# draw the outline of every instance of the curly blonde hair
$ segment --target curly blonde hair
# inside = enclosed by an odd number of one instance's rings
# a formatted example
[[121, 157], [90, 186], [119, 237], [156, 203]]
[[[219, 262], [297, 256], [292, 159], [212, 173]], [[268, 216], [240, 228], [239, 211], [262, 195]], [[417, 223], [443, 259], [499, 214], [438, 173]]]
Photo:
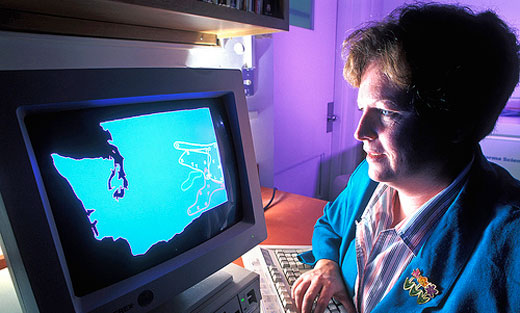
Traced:
[[366, 26], [351, 33], [343, 43], [343, 54], [345, 61], [345, 65], [343, 71], [344, 78], [353, 86], [359, 88], [362, 76], [366, 67], [372, 62], [377, 61], [382, 68], [382, 71], [397, 87], [405, 89], [410, 83], [410, 70], [406, 61], [402, 45], [398, 40], [393, 29], [389, 28], [382, 29], [372, 26]]
[[469, 144], [475, 144], [491, 132], [499, 115], [512, 93], [519, 80], [520, 67], [519, 54], [520, 49], [515, 33], [494, 12], [488, 11], [476, 14], [468, 8], [455, 5], [427, 4], [414, 4], [401, 7], [397, 9], [381, 22], [370, 23], [352, 32], [343, 43], [343, 55], [346, 60], [343, 73], [346, 80], [355, 87], [359, 87], [363, 73], [371, 62], [377, 61], [382, 71], [394, 85], [406, 91], [410, 96], [410, 103], [402, 105], [411, 106], [423, 120], [438, 128], [440, 136], [464, 133], [464, 141]]

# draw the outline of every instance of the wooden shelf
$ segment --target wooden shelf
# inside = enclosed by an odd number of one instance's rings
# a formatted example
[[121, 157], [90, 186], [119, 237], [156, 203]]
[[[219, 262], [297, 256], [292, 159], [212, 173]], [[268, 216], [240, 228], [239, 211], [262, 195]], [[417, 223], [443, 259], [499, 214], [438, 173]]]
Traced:
[[32, 0], [3, 0], [0, 4], [0, 28], [5, 30], [116, 38], [146, 40], [185, 43], [215, 45], [220, 38], [270, 33], [282, 30], [288, 30], [288, 0], [281, 0], [280, 17], [274, 17], [205, 2], [198, 0], [54, 0], [47, 1]]

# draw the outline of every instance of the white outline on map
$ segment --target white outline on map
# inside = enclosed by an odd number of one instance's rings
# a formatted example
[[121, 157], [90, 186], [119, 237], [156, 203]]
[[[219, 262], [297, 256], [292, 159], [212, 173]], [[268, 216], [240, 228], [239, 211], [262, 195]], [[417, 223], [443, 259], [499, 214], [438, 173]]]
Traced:
[[[197, 192], [195, 201], [187, 210], [187, 214], [191, 216], [203, 211], [207, 210], [211, 203], [211, 199], [216, 192], [225, 189], [224, 180], [219, 180], [214, 178], [209, 169], [210, 165], [216, 161], [212, 159], [210, 151], [213, 149], [218, 149], [217, 143], [203, 144], [193, 143], [181, 141], [175, 141], [173, 145], [175, 149], [183, 151], [178, 161], [180, 165], [190, 168], [192, 171], [188, 174], [188, 178], [181, 184], [181, 191], [187, 191], [193, 186], [195, 179], [202, 177], [204, 178], [204, 184]], [[188, 155], [191, 153], [195, 153], [204, 154], [206, 157], [202, 169], [198, 165], [193, 163], [189, 164], [184, 162], [184, 156]], [[208, 191], [208, 197], [207, 202], [204, 203], [204, 207], [197, 206], [195, 212], [192, 212], [192, 208], [196, 206], [199, 201], [199, 196], [202, 196], [204, 188], [212, 188], [208, 185], [208, 181], [218, 184], [220, 187], [212, 191]], [[221, 165], [219, 165], [217, 169], [221, 170]], [[190, 186], [186, 187], [187, 183]]]

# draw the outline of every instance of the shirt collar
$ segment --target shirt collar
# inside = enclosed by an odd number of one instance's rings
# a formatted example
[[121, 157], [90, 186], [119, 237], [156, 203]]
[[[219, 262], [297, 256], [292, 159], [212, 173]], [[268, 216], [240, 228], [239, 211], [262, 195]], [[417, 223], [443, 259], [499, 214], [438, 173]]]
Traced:
[[474, 161], [474, 157], [472, 159], [453, 181], [452, 183], [429, 200], [424, 204], [413, 214], [402, 221], [391, 230], [390, 227], [392, 220], [392, 208], [395, 204], [397, 194], [396, 190], [383, 183], [379, 183], [374, 192], [360, 220], [375, 239], [380, 232], [390, 230], [395, 231], [410, 250], [416, 255], [425, 241], [429, 236], [434, 227], [462, 189], [466, 182], [468, 173]]
[[415, 213], [408, 217], [396, 226], [396, 230], [411, 251], [416, 255], [425, 241], [429, 236], [434, 227], [441, 218], [451, 204], [462, 189], [466, 182], [469, 171], [474, 161], [474, 157], [459, 174], [451, 184], [429, 200], [418, 209]]

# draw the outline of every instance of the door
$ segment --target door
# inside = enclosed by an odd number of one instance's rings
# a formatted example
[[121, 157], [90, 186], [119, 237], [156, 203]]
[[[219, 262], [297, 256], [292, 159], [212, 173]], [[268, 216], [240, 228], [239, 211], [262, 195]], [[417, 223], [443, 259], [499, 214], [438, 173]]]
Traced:
[[289, 32], [273, 34], [273, 75], [274, 137], [273, 176], [274, 186], [282, 190], [302, 195], [326, 199], [328, 195], [329, 169], [329, 162], [331, 158], [331, 147], [332, 133], [327, 132], [327, 105], [334, 100], [334, 78], [335, 56], [339, 51], [336, 44], [336, 22], [337, 2], [332, 0], [326, 1], [315, 1], [314, 8], [313, 30], [291, 26]]

